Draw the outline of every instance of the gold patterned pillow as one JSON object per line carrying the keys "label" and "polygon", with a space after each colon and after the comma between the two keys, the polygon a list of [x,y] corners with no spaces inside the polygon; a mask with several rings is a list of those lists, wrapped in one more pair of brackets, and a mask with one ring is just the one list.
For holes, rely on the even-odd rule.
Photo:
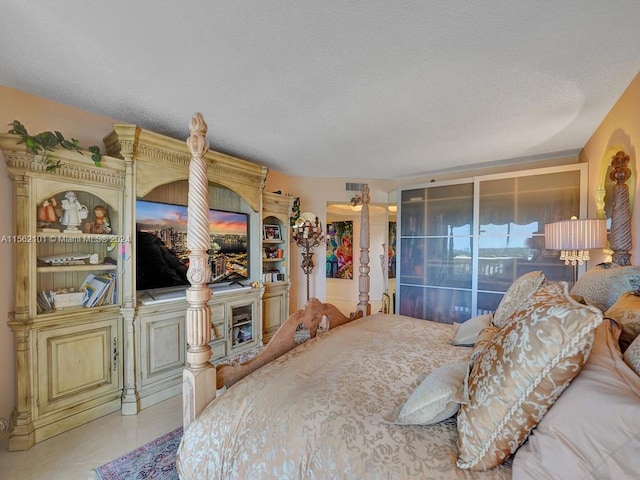
{"label": "gold patterned pillow", "polygon": [[619,340],[619,344],[622,352],[624,353],[628,347],[636,338],[640,333],[640,297],[633,292],[626,292],[621,295],[614,304],[604,313],[605,317],[613,319],[622,329]]}
{"label": "gold patterned pillow", "polygon": [[602,312],[595,307],[579,304],[568,295],[566,282],[544,284],[526,301],[519,312],[495,334],[473,363],[468,382],[469,403],[461,406],[458,416],[458,467],[471,470],[487,470],[499,465],[524,442],[528,435],[585,363],[591,348],[595,329],[603,320]]}
{"label": "gold patterned pillow", "polygon": [[518,311],[522,305],[540,286],[544,282],[545,278],[544,274],[540,271],[534,271],[525,274],[516,279],[511,285],[500,302],[494,314],[492,322],[496,327],[503,327],[509,321],[510,317]]}
{"label": "gold patterned pillow", "polygon": [[470,364],[474,364],[475,360],[486,347],[490,342],[494,335],[500,330],[498,327],[491,325],[480,332],[478,336],[477,340],[472,350],[470,360]]}
{"label": "gold patterned pillow", "polygon": [[624,361],[640,376],[640,335],[631,343],[627,349],[624,354]]}

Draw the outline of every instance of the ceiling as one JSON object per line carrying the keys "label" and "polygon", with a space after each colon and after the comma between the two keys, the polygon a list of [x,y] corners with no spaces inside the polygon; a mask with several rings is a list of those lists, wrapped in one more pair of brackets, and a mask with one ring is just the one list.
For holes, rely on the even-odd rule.
{"label": "ceiling", "polygon": [[189,118],[198,110],[205,116],[213,149],[252,160],[289,175],[377,179],[399,179],[436,172],[578,152],[640,69],[640,1],[570,0],[551,2],[524,0],[413,1],[193,0],[187,2],[112,0],[108,2],[25,0],[3,3],[0,20],[0,84],[178,138],[187,138]]}

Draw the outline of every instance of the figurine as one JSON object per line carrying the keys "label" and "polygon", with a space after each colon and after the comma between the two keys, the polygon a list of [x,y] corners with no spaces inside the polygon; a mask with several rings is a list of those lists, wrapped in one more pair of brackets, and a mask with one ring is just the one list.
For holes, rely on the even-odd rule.
{"label": "figurine", "polygon": [[59,206],[55,197],[51,197],[38,206],[37,211],[37,218],[40,223],[40,228],[46,229],[50,228],[53,224],[57,222],[59,217],[62,213],[62,208]]}
{"label": "figurine", "polygon": [[112,230],[110,226],[110,221],[107,212],[106,208],[102,205],[97,205],[94,209],[94,218],[93,222],[87,222],[84,226],[84,233],[106,234],[110,234]]}
{"label": "figurine", "polygon": [[64,198],[61,202],[63,210],[62,216],[60,219],[60,223],[68,228],[64,230],[72,232],[78,231],[78,227],[82,222],[82,220],[86,219],[88,215],[88,210],[86,206],[81,204],[77,199],[75,192],[69,191],[65,193]]}

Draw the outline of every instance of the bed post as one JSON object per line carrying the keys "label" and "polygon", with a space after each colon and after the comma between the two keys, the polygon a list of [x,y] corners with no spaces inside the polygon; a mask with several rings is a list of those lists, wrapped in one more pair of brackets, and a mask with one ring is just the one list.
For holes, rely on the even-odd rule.
{"label": "bed post", "polygon": [[359,293],[359,302],[355,312],[362,312],[363,315],[370,315],[371,311],[371,306],[369,302],[370,279],[369,274],[370,269],[369,264],[370,260],[369,255],[370,240],[369,223],[369,189],[368,185],[364,184],[361,189],[362,204],[360,232],[360,242]]}
{"label": "bed post", "polygon": [[627,166],[631,158],[622,151],[618,151],[612,159],[610,177],[615,183],[613,187],[613,198],[611,218],[610,249],[613,250],[612,261],[617,264],[623,266],[631,265],[630,256],[629,252],[632,247],[630,202],[628,186],[626,183],[631,175],[631,171]]}
{"label": "bed post", "polygon": [[208,304],[211,294],[207,284],[210,274],[207,251],[210,245],[207,161],[202,157],[207,153],[209,146],[206,138],[207,126],[200,113],[196,113],[189,124],[190,135],[186,142],[192,156],[189,167],[188,213],[187,224],[187,245],[190,250],[187,277],[191,285],[187,290],[186,297],[189,304],[186,313],[186,336],[187,342],[186,367],[183,373],[183,424],[184,430],[216,395],[216,370],[210,362],[211,349],[208,344],[211,336],[211,313]]}

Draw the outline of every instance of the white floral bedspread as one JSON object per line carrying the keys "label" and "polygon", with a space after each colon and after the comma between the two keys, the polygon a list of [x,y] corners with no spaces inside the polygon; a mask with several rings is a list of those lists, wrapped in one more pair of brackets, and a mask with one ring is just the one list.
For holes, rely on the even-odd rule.
{"label": "white floral bedspread", "polygon": [[445,363],[468,358],[471,349],[448,345],[454,334],[454,326],[394,315],[376,314],[337,328],[300,346],[246,377],[209,405],[185,433],[178,450],[177,467],[182,480],[223,479],[450,479],[506,479],[511,477],[509,465],[487,472],[468,472],[457,469],[456,424],[454,418],[433,426],[395,426],[383,420],[403,403],[418,383],[420,376]]}

